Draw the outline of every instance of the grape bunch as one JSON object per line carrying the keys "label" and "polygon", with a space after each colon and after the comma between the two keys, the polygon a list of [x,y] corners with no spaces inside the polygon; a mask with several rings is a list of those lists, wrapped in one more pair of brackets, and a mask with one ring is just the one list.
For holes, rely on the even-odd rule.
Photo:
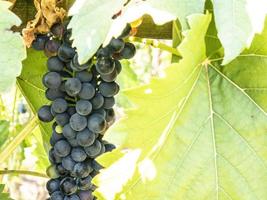
{"label": "grape bunch", "polygon": [[46,170],[51,179],[47,182],[47,189],[50,195],[50,200],[93,200],[97,198],[91,194],[96,188],[91,182],[92,178],[98,174],[102,166],[94,160],[103,153],[114,150],[115,146],[102,139],[105,132],[115,121],[115,114],[113,108],[115,101],[114,97],[119,91],[119,86],[115,81],[122,68],[120,61],[122,59],[129,59],[133,57],[136,51],[135,46],[131,43],[123,41],[131,32],[131,28],[128,24],[119,38],[113,38],[107,46],[99,48],[95,55],[84,64],[78,63],[78,55],[75,48],[72,47],[71,35],[71,31],[66,28],[67,24],[56,23],[51,28],[51,33],[44,35],[38,35],[32,46],[36,50],[43,51],[48,58],[47,63],[48,72],[44,74],[42,79],[43,85],[47,88],[45,94],[46,98],[51,101],[51,105],[44,105],[39,109],[38,114],[39,119],[43,122],[53,122],[50,143],[52,147],[49,152],[49,159],[52,165]]}

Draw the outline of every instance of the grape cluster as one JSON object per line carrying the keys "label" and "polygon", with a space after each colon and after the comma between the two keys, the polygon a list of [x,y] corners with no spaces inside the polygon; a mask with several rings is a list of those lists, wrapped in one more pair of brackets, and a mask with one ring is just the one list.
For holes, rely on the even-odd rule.
{"label": "grape cluster", "polygon": [[115,101],[114,97],[119,91],[119,86],[115,81],[117,76],[121,71],[122,67],[119,60],[132,58],[135,54],[136,50],[134,45],[123,40],[129,35],[131,28],[127,26],[120,37],[112,39],[106,47],[101,47],[93,57],[83,64],[78,63],[78,55],[70,39],[71,31],[67,29],[65,24],[56,23],[51,29],[51,33],[44,35],[38,35],[32,46],[35,50],[43,50],[48,57],[47,64],[48,72],[43,76],[42,83],[47,88],[45,94],[47,99],[51,101],[51,105],[45,105],[40,108],[38,112],[38,116],[41,121],[46,122],[54,121],[52,128],[52,135],[50,141],[52,147],[49,152],[49,158],[51,165],[47,171],[48,175],[52,178],[47,182],[47,189],[50,195],[50,200],[92,200],[97,199],[92,194],[96,187],[90,182],[94,176],[98,174],[102,166],[94,160],[96,157],[115,148],[114,145],[102,140],[104,133],[115,121],[115,114],[113,108]]}

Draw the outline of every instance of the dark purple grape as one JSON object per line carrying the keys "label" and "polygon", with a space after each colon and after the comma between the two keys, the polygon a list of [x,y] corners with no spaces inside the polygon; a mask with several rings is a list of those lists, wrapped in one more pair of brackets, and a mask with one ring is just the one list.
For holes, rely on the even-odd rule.
{"label": "dark purple grape", "polygon": [[46,35],[37,35],[36,38],[32,43],[32,48],[38,51],[40,51],[44,50],[45,46],[45,44],[49,39],[50,38]]}

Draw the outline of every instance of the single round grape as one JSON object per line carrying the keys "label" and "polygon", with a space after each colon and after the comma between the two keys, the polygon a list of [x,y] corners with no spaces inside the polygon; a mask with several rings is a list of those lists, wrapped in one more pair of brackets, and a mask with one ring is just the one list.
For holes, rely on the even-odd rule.
{"label": "single round grape", "polygon": [[67,94],[71,96],[75,96],[81,91],[82,85],[79,79],[75,78],[69,78],[65,83],[65,87]]}
{"label": "single round grape", "polygon": [[92,105],[93,109],[96,109],[94,110],[101,108],[103,106],[104,102],[104,97],[99,93],[98,93],[94,96],[95,97],[90,100]]}
{"label": "single round grape", "polygon": [[112,38],[112,40],[110,42],[108,46],[114,51],[112,52],[118,52],[122,51],[122,48],[123,50],[125,44],[123,40],[121,39]]}
{"label": "single round grape", "polygon": [[115,68],[110,74],[104,74],[106,75],[102,74],[100,75],[101,79],[106,82],[111,82],[115,81],[117,77],[117,72]]}
{"label": "single round grape", "polygon": [[106,116],[106,112],[105,109],[101,108],[93,111],[95,112],[93,113],[100,114],[105,120]]}
{"label": "single round grape", "polygon": [[88,62],[87,62],[83,64],[80,64],[78,60],[78,54],[76,53],[73,58],[70,64],[71,68],[75,71],[81,71],[85,70],[89,68],[92,62],[90,59]]}
{"label": "single round grape", "polygon": [[106,128],[106,124],[107,125],[105,120],[102,115],[98,114],[92,114],[92,115],[88,117],[88,129],[93,132],[95,133],[99,133],[103,132]]}
{"label": "single round grape", "polygon": [[51,165],[47,168],[46,172],[47,176],[51,178],[51,179],[55,179],[60,177],[60,176],[57,171],[56,168],[56,166],[55,165]]}
{"label": "single round grape", "polygon": [[32,48],[38,51],[40,51],[44,50],[45,46],[45,44],[49,39],[49,37],[45,35],[37,35],[36,39],[32,42]]}
{"label": "single round grape", "polygon": [[104,100],[103,108],[108,109],[112,108],[115,104],[115,98],[113,97],[105,97]]}
{"label": "single round grape", "polygon": [[53,24],[50,30],[54,37],[59,37],[60,39],[63,35],[64,31],[64,26],[60,23],[57,23]]}
{"label": "single round grape", "polygon": [[64,157],[62,160],[62,165],[65,169],[69,171],[73,171],[74,167],[76,163],[71,157],[72,156],[66,156],[68,157]]}
{"label": "single round grape", "polygon": [[68,139],[74,139],[76,136],[77,132],[72,129],[70,125],[71,124],[66,124],[63,128],[63,135]]}
{"label": "single round grape", "polygon": [[55,120],[57,123],[59,125],[63,127],[67,124],[69,123],[70,117],[65,111],[64,113],[56,114],[55,119]]}
{"label": "single round grape", "polygon": [[79,162],[80,162],[84,161],[87,157],[86,153],[85,152],[82,148],[78,147],[74,148],[73,148],[71,152],[71,157],[74,161]]}
{"label": "single round grape", "polygon": [[48,88],[45,92],[45,95],[48,100],[53,101],[58,98],[64,98],[65,95],[59,88],[53,89]]}
{"label": "single round grape", "polygon": [[60,191],[55,191],[55,192],[51,194],[50,199],[51,200],[64,200],[64,196],[62,192]]}
{"label": "single round grape", "polygon": [[75,49],[68,45],[68,44],[65,43],[61,45],[58,50],[58,56],[63,62],[67,62],[71,61],[75,54]]}
{"label": "single round grape", "polygon": [[64,64],[57,56],[54,56],[50,57],[47,61],[47,67],[49,71],[59,72],[63,70],[64,68]]}
{"label": "single round grape", "polygon": [[65,200],[80,200],[79,196],[75,194],[72,195],[63,197],[65,198],[63,199]]}
{"label": "single round grape", "polygon": [[115,65],[115,69],[118,75],[119,73],[120,75],[121,69],[122,71],[122,66],[120,62],[121,61],[115,60],[114,59]]}
{"label": "single round grape", "polygon": [[78,195],[80,199],[81,200],[94,200],[94,196],[92,195],[92,191],[90,190],[86,190],[88,191],[80,191],[79,190]]}
{"label": "single round grape", "polygon": [[111,58],[105,57],[101,57],[99,58],[98,59],[96,65],[96,69],[100,74],[104,75],[109,74],[113,71],[115,67],[115,63],[114,62]]}
{"label": "single round grape", "polygon": [[92,110],[92,105],[89,101],[85,100],[79,100],[78,102],[77,100],[76,106],[76,110],[78,114],[85,116],[90,114]]}
{"label": "single round grape", "polygon": [[62,158],[56,155],[54,151],[54,148],[52,148],[51,150],[50,148],[49,155],[49,161],[53,164],[58,164],[62,162]]}
{"label": "single round grape", "polygon": [[59,190],[60,185],[60,181],[57,179],[51,179],[47,182],[46,187],[49,193],[50,194],[58,190]]}
{"label": "single round grape", "polygon": [[93,77],[92,73],[84,70],[85,71],[80,71],[75,74],[76,79],[77,78],[82,82],[90,82],[91,81]]}
{"label": "single round grape", "polygon": [[46,73],[43,77],[43,83],[45,87],[53,89],[57,89],[61,84],[61,77],[59,73],[55,72],[50,72]]}
{"label": "single round grape", "polygon": [[82,131],[78,132],[77,137],[76,139],[79,145],[84,147],[92,145],[94,143],[95,139],[96,138],[94,133],[90,131],[87,128]]}
{"label": "single round grape", "polygon": [[60,43],[58,41],[54,40],[48,40],[45,44],[45,49],[44,47],[45,54],[49,57],[54,56],[56,55],[58,50],[60,46]]}
{"label": "single round grape", "polygon": [[38,111],[38,117],[41,121],[46,122],[51,122],[54,118],[51,112],[51,107],[47,105],[45,105],[41,107]]}
{"label": "single round grape", "polygon": [[64,168],[62,164],[58,164],[56,168],[60,176],[64,176],[68,175],[68,171]]}
{"label": "single round grape", "polygon": [[76,177],[83,178],[87,177],[90,173],[90,172],[87,167],[85,163],[81,162],[83,163],[78,163],[74,166],[74,170],[73,170]]}
{"label": "single round grape", "polygon": [[116,146],[112,144],[108,143],[106,144],[105,145],[106,152],[110,152],[116,148]]}
{"label": "single round grape", "polygon": [[131,43],[127,42],[126,44],[125,42],[125,46],[124,48],[120,53],[121,57],[124,59],[129,59],[133,58],[136,53],[136,49],[134,45]]}
{"label": "single round grape", "polygon": [[62,98],[57,98],[54,102],[53,100],[51,107],[54,112],[58,113],[62,113],[66,111],[68,107],[68,104],[66,100]]}
{"label": "single round grape", "polygon": [[110,108],[112,109],[106,109],[106,118],[105,118],[108,123],[114,121],[115,121],[115,114],[114,109]]}
{"label": "single round grape", "polygon": [[70,119],[70,125],[73,130],[77,131],[81,131],[86,128],[87,124],[87,120],[86,117],[82,116],[77,113],[73,115],[72,115]]}
{"label": "single round grape", "polygon": [[73,178],[69,177],[67,177],[63,179],[60,183],[61,190],[67,195],[69,195],[74,194],[77,190],[78,189],[76,183],[76,182]]}
{"label": "single round grape", "polygon": [[74,139],[68,139],[68,141],[72,147],[78,147],[79,145],[76,139],[77,138],[72,138]]}
{"label": "single round grape", "polygon": [[54,147],[54,151],[57,156],[64,157],[70,154],[71,150],[71,147],[69,143],[65,140],[61,140],[57,142]]}
{"label": "single round grape", "polygon": [[101,142],[99,140],[95,140],[94,144],[90,146],[84,148],[84,149],[86,153],[89,157],[93,158],[100,154],[102,146]]}
{"label": "single round grape", "polygon": [[110,57],[113,52],[112,52],[110,48],[106,47],[102,48],[104,47],[100,48],[97,52],[96,55],[98,58],[101,57]]}
{"label": "single round grape", "polygon": [[52,137],[50,138],[54,138],[52,139],[56,142],[62,139],[63,139],[63,138],[62,134],[57,133],[54,129],[52,132]]}
{"label": "single round grape", "polygon": [[101,94],[105,97],[112,97],[116,95],[119,91],[119,86],[116,82],[112,82],[108,83],[106,82],[101,82],[99,86],[99,90]]}
{"label": "single round grape", "polygon": [[91,181],[92,183],[92,177],[90,176],[85,177],[87,178],[83,178],[79,179],[78,184],[78,188],[81,190],[87,190],[91,189],[92,185]]}
{"label": "single round grape", "polygon": [[82,86],[81,90],[78,95],[81,99],[84,99],[88,100],[93,98],[95,94],[95,88],[92,84],[88,83],[83,83]]}

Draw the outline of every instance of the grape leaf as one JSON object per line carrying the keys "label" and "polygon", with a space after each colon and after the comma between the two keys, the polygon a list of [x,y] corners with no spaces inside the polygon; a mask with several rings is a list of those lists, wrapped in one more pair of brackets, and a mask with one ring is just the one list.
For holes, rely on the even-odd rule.
{"label": "grape leaf", "polygon": [[[21,75],[17,78],[17,82],[20,89],[22,93],[26,99],[30,107],[34,113],[37,113],[38,109],[42,106],[46,104],[49,104],[49,102],[45,97],[45,89],[43,85],[42,84],[42,76],[47,72],[46,63],[47,57],[42,53],[44,52],[39,52],[32,49],[29,49],[27,55],[28,53],[28,55],[27,59],[23,61],[23,69]],[[45,147],[48,148],[49,144],[49,139],[52,131],[51,128],[51,124],[49,123],[44,123],[40,122],[40,127],[43,134],[43,139]]]}
{"label": "grape leaf", "polygon": [[118,12],[119,12],[123,5],[126,0],[108,0],[110,1],[102,0],[91,0],[93,1],[76,0],[74,4],[69,11],[69,15],[73,16],[68,26],[68,28],[72,29],[73,46],[77,47],[77,51],[79,55],[79,62],[84,63],[88,61],[97,50],[104,41],[111,26],[112,22],[112,16]]}
{"label": "grape leaf", "polygon": [[17,26],[20,25],[21,21],[19,18],[8,9],[12,4],[9,2],[0,0],[0,44],[1,48],[0,49],[0,69],[1,73],[0,86],[0,92],[6,91],[15,83],[16,77],[20,75],[21,70],[22,66],[21,61],[26,58],[26,52],[24,43],[22,38],[19,33],[15,33],[10,30],[11,27],[15,25]]}
{"label": "grape leaf", "polygon": [[[73,16],[68,27],[72,29],[72,38],[74,39],[73,46],[77,47],[77,49],[79,56],[79,62],[83,63],[90,59],[100,46],[102,44],[106,45],[114,35],[116,37],[120,35],[126,24],[135,20],[141,17],[145,14],[151,15],[156,24],[162,24],[175,19],[178,17],[181,21],[183,27],[186,28],[187,26],[185,22],[186,16],[193,13],[202,13],[204,8],[205,0],[171,0],[163,1],[159,0],[137,1],[130,1],[124,8],[123,5],[126,1],[122,0],[113,1],[95,0],[90,1],[76,0],[69,12],[69,16]],[[120,11],[122,9],[122,14],[114,20],[112,20],[112,16]]]}
{"label": "grape leaf", "polygon": [[13,200],[10,198],[8,193],[4,193],[4,185],[2,184],[0,184],[0,199],[3,200]]}
{"label": "grape leaf", "polygon": [[[205,34],[211,19],[211,15],[194,15],[189,17],[190,30],[185,33],[185,37],[178,49],[183,58],[177,63],[173,64],[167,69],[165,78],[155,79],[148,85],[127,91],[127,95],[138,109],[127,111],[127,117],[115,125],[104,138],[110,141],[119,143],[120,147],[116,151],[120,150],[123,156],[117,154],[117,159],[105,153],[99,160],[104,166],[110,166],[94,179],[94,183],[100,187],[95,191],[99,199],[154,199],[198,200],[202,199],[265,200],[267,196],[267,145],[267,116],[260,104],[254,101],[254,96],[249,96],[238,82],[239,76],[230,77],[226,72],[222,74],[220,62],[206,59]],[[250,82],[251,74],[247,73],[246,81]],[[112,141],[112,138],[118,138],[122,141]],[[255,71],[253,73],[261,73],[260,69]],[[120,176],[115,172],[119,168]],[[237,64],[236,68],[244,67]],[[199,48],[194,48],[197,42]],[[266,95],[261,99],[266,101]],[[129,162],[120,162],[125,159]],[[121,177],[126,177],[123,181]]]}
{"label": "grape leaf", "polygon": [[223,1],[219,0],[213,0],[214,9],[216,26],[218,31],[218,36],[220,39],[225,51],[225,55],[224,59],[223,64],[227,64],[241,53],[245,48],[250,46],[255,33],[260,33],[263,28],[264,22],[267,12],[267,1],[263,0],[227,0]]}

